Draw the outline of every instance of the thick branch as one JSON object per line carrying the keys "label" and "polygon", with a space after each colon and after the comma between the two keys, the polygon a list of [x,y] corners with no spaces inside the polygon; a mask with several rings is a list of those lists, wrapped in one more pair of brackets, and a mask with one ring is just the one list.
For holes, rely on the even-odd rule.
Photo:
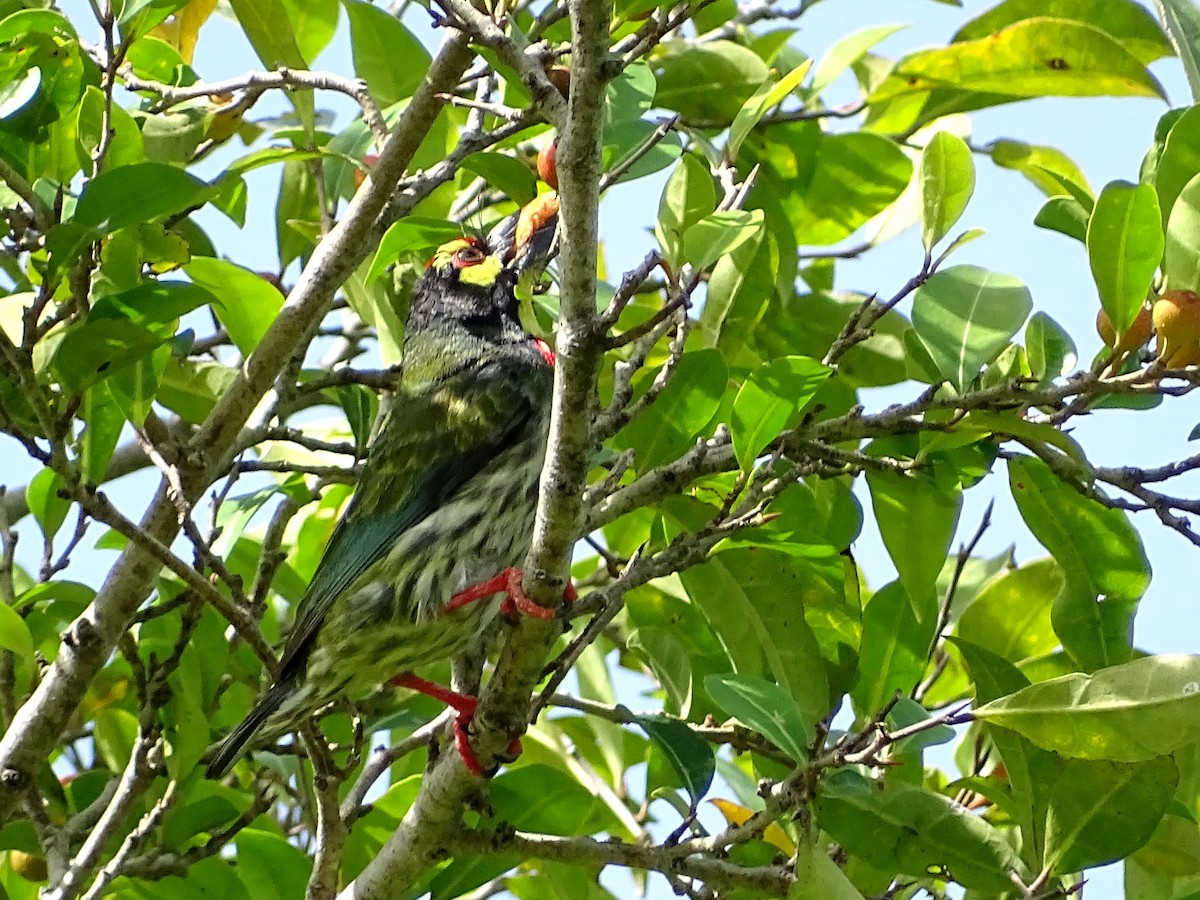
{"label": "thick branch", "polygon": [[[527,589],[533,598],[549,606],[560,595],[568,571],[571,549],[581,523],[581,496],[592,448],[588,416],[603,347],[595,310],[599,184],[602,172],[600,154],[610,2],[606,0],[573,0],[570,7],[573,28],[572,83],[568,113],[559,150],[562,206],[559,220],[563,243],[560,283],[562,293],[550,445],[543,473],[533,547],[527,560]],[[341,897],[368,898],[389,896],[395,884],[408,884],[447,848],[461,828],[462,809],[477,787],[456,753],[446,753],[425,776],[420,794],[392,838]],[[485,765],[506,749],[512,735],[521,733],[527,724],[529,695],[540,676],[547,652],[559,632],[559,623],[524,619],[503,649],[497,669],[482,695],[476,718],[475,752]],[[463,16],[477,31],[492,32],[470,6],[446,0],[446,8]],[[494,50],[511,61],[518,45],[508,42]]]}

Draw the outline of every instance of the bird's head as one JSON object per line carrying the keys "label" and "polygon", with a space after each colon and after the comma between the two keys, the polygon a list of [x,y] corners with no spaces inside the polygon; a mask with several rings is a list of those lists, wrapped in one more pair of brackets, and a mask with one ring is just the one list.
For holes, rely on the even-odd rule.
{"label": "bird's head", "polygon": [[489,340],[529,340],[517,317],[519,305],[515,290],[518,281],[525,272],[536,272],[543,268],[553,252],[557,222],[557,198],[537,199],[493,228],[486,237],[467,235],[441,245],[426,265],[426,270],[415,287],[410,304],[407,331],[411,333],[438,324],[457,323],[476,335]]}

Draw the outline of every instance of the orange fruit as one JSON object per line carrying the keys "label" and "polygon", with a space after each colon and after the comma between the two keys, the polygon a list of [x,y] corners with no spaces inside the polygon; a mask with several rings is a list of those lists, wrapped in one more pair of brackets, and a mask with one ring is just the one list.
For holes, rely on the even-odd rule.
{"label": "orange fruit", "polygon": [[1164,293],[1154,304],[1152,311],[1153,324],[1157,334],[1157,349],[1159,362],[1168,369],[1191,364],[1191,360],[1200,356],[1200,294],[1189,290],[1172,290]]}
{"label": "orange fruit", "polygon": [[537,156],[537,170],[539,177],[553,189],[558,190],[558,180],[556,164],[557,138],[542,147]]}

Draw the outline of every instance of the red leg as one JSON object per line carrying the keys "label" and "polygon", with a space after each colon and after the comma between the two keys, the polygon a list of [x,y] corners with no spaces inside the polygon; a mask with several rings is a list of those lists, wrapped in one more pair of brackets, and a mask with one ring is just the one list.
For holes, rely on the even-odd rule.
{"label": "red leg", "polygon": [[402,673],[390,679],[389,684],[398,687],[406,688],[428,696],[456,710],[460,716],[465,716],[468,721],[473,716],[478,704],[477,698],[459,693],[434,682],[419,677],[411,673]]}
{"label": "red leg", "polygon": [[[402,673],[390,679],[390,684],[416,691],[444,703],[457,712],[453,725],[455,744],[466,767],[473,775],[482,776],[484,771],[469,744],[468,729],[478,704],[477,698],[457,692],[431,681],[419,677],[411,673]],[[521,744],[519,739],[514,739],[509,747],[509,753],[515,757],[521,753]]]}
{"label": "red leg", "polygon": [[[527,597],[522,588],[523,571],[516,567],[508,567],[491,578],[456,593],[451,599],[446,608],[447,612],[499,593],[507,595],[499,608],[502,614],[509,615],[518,610],[531,617],[546,620],[553,618],[554,611],[538,604]],[[563,594],[566,602],[573,602],[578,597],[573,584],[569,582]]]}
{"label": "red leg", "polygon": [[514,568],[506,568],[491,578],[462,590],[453,595],[446,608],[448,612],[498,593],[509,593],[512,573],[516,573],[516,583],[519,591],[520,587],[521,570]]}

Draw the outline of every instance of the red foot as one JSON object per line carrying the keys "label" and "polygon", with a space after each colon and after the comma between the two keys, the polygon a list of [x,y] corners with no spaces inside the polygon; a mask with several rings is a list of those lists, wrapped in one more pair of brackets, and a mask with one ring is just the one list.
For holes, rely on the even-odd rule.
{"label": "red foot", "polygon": [[556,354],[546,341],[540,338],[535,338],[534,341],[536,348],[544,360],[552,367],[556,365]]}
{"label": "red foot", "polygon": [[[553,618],[554,611],[536,603],[526,596],[521,585],[523,574],[522,569],[515,567],[509,567],[487,580],[467,588],[454,595],[445,609],[451,611],[497,593],[504,593],[506,596],[500,607],[501,614],[510,615],[518,610],[532,617],[547,620]],[[564,591],[564,601],[573,603],[577,598],[577,593],[573,584],[569,582]]]}
{"label": "red foot", "polygon": [[[457,712],[453,725],[456,746],[468,771],[477,776],[484,776],[484,771],[469,744],[469,726],[478,704],[477,698],[457,692],[431,681],[419,677],[411,673],[403,673],[388,680],[391,685],[416,691],[444,703]],[[509,746],[508,753],[514,758],[522,752],[520,740],[515,738]]]}

